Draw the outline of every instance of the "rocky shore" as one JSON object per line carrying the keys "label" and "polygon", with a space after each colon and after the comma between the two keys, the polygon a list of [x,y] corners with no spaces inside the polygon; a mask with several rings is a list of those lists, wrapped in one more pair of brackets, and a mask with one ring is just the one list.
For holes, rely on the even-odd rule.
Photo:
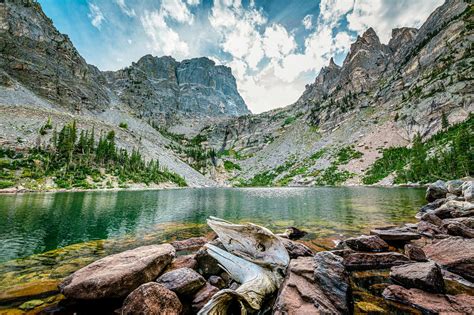
{"label": "rocky shore", "polygon": [[[474,314],[474,181],[461,181],[437,182],[428,186],[426,197],[429,203],[421,208],[418,214],[419,222],[398,227],[392,226],[373,229],[370,234],[343,240],[332,250],[315,253],[297,240],[304,236],[304,232],[292,227],[283,234],[275,234],[262,227],[251,225],[237,225],[215,218],[210,218],[209,224],[216,233],[212,238],[198,237],[166,244],[144,246],[103,258],[75,272],[61,283],[60,290],[66,298],[48,311],[57,312],[72,310],[85,313],[102,309],[121,314],[218,314],[216,307],[225,296],[225,313],[239,313],[242,308],[250,313],[271,314],[381,314],[385,313],[462,314]],[[252,294],[244,288],[252,281]]]}

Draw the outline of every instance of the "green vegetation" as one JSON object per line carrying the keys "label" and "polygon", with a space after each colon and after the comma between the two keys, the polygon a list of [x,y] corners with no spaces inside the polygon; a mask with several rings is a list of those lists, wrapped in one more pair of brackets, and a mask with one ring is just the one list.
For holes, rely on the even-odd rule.
{"label": "green vegetation", "polygon": [[325,149],[321,149],[323,150],[320,150],[311,155],[310,158],[312,160],[317,160],[321,158],[324,154],[326,152]]}
{"label": "green vegetation", "polygon": [[438,179],[442,179],[446,180],[474,175],[474,116],[472,113],[467,120],[463,122],[440,131],[424,143],[419,135],[414,138],[411,148],[389,148],[384,150],[381,156],[372,166],[367,172],[363,180],[363,184],[372,184],[376,183],[390,174],[395,173],[395,183],[403,183],[412,182],[425,183],[434,181]]}
{"label": "green vegetation", "polygon": [[337,154],[337,163],[338,165],[347,164],[349,161],[362,157],[362,153],[354,149],[353,146],[349,146],[341,148]]}
{"label": "green vegetation", "polygon": [[293,166],[293,162],[288,161],[272,170],[268,170],[261,172],[257,174],[251,179],[247,181],[241,180],[237,186],[242,187],[265,187],[272,186],[274,181],[278,176],[284,172],[289,170]]}
{"label": "green vegetation", "polygon": [[226,171],[241,170],[241,169],[240,165],[236,164],[229,160],[225,160],[224,163],[224,169],[225,167]]}
{"label": "green vegetation", "polygon": [[125,122],[121,122],[119,125],[120,128],[124,129],[128,129],[128,124]]}
{"label": "green vegetation", "polygon": [[4,148],[0,149],[0,179],[3,186],[12,186],[20,179],[15,174],[20,173],[22,178],[30,178],[42,183],[47,177],[53,178],[58,187],[68,189],[74,187],[89,189],[95,188],[95,184],[90,182],[100,182],[108,174],[116,177],[122,187],[128,182],[151,184],[152,183],[173,182],[180,186],[186,186],[184,179],[176,174],[159,165],[158,161],[153,160],[146,162],[139,151],[134,149],[130,155],[125,149],[117,149],[115,142],[115,132],[111,131],[100,135],[97,143],[95,139],[95,131],[83,130],[78,133],[75,121],[64,126],[60,132],[54,131],[49,144],[45,147],[30,148],[25,154],[16,152],[10,149]]}
{"label": "green vegetation", "polygon": [[347,171],[339,171],[336,163],[333,163],[330,167],[326,168],[323,172],[316,180],[316,184],[319,185],[338,185],[344,182],[350,178],[353,177],[353,174]]}
{"label": "green vegetation", "polygon": [[292,116],[288,117],[284,120],[284,121],[282,125],[282,127],[286,127],[284,126],[289,125],[293,123],[296,119],[296,117]]}

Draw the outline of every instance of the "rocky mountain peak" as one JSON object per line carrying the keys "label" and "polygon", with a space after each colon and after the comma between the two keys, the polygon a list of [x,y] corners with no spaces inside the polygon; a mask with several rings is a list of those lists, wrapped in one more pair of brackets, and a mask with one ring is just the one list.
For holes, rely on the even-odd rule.
{"label": "rocky mountain peak", "polygon": [[340,69],[340,65],[339,67],[334,61],[333,57],[332,56],[329,62],[329,65],[326,67],[329,69]]}

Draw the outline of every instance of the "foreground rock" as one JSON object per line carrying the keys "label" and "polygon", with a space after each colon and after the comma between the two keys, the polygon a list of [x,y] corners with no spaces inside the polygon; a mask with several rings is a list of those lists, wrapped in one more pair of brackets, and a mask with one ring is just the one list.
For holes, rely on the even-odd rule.
{"label": "foreground rock", "polygon": [[435,262],[418,262],[420,263],[415,263],[391,267],[390,278],[408,288],[417,288],[428,292],[437,293],[444,293],[445,290],[443,278],[440,267]]}
{"label": "foreground rock", "polygon": [[424,262],[427,261],[427,258],[424,252],[421,248],[416,246],[412,244],[406,244],[404,248],[405,255],[411,260],[420,262]]}
{"label": "foreground rock", "polygon": [[195,254],[192,254],[188,255],[184,255],[176,257],[167,268],[167,271],[169,271],[181,268],[187,268],[196,269],[198,264],[195,258]]}
{"label": "foreground rock", "polygon": [[202,276],[195,271],[189,268],[181,268],[174,270],[170,271],[160,276],[156,281],[164,286],[170,290],[177,293],[179,295],[191,295],[205,285],[206,281]]}
{"label": "foreground rock", "polygon": [[183,306],[175,293],[166,288],[160,284],[151,282],[142,285],[132,292],[125,300],[121,312],[122,315],[129,315],[140,314],[144,315],[165,314],[178,314],[182,313]]}
{"label": "foreground rock", "polygon": [[447,193],[448,193],[448,189],[445,182],[441,180],[436,181],[436,182],[429,185],[425,196],[427,201],[432,202],[438,199],[445,198]]}
{"label": "foreground rock", "polygon": [[349,254],[344,257],[344,263],[345,267],[349,270],[361,270],[378,269],[382,269],[389,268],[393,266],[406,264],[410,260],[405,255],[398,253],[394,252],[378,253],[369,253],[357,252]]}
{"label": "foreground rock", "polygon": [[203,287],[196,292],[192,300],[192,309],[194,312],[198,312],[212,297],[215,293],[216,294],[219,290],[220,289],[208,283],[206,283]]}
{"label": "foreground rock", "polygon": [[304,256],[313,256],[313,253],[311,249],[305,245],[301,243],[295,241],[289,240],[291,239],[280,238],[291,259],[296,258]]}
{"label": "foreground rock", "polygon": [[194,237],[187,239],[178,241],[174,241],[170,243],[176,250],[177,251],[182,251],[197,250],[205,244],[208,242],[207,238],[203,237]]}
{"label": "foreground rock", "polygon": [[344,241],[344,244],[350,248],[357,251],[380,252],[389,250],[389,245],[382,239],[376,235],[366,236],[365,235],[355,238],[351,238]]}
{"label": "foreground rock", "polygon": [[60,285],[61,292],[68,298],[85,299],[123,298],[142,284],[153,281],[162,272],[175,256],[175,249],[169,244],[153,245],[145,246],[130,250],[103,258],[77,271],[65,279]]}
{"label": "foreground rock", "polygon": [[470,202],[461,201],[453,200],[449,200],[433,211],[432,213],[442,219],[461,217],[465,217],[474,215],[474,204]]}
{"label": "foreground rock", "polygon": [[376,235],[385,241],[390,242],[409,242],[409,241],[421,238],[419,234],[414,232],[410,229],[402,227],[403,228],[397,228],[377,229],[371,230],[370,233],[372,235]]}
{"label": "foreground rock", "polygon": [[474,311],[474,296],[470,296],[465,294],[455,295],[447,295],[430,293],[417,289],[407,289],[401,286],[396,285],[392,285],[383,290],[383,297],[389,300],[412,306],[426,314],[472,314]]}
{"label": "foreground rock", "polygon": [[454,273],[456,273],[474,282],[474,241],[471,239],[456,237],[451,237],[433,243],[424,247],[423,250],[428,258],[434,261],[443,267]]}
{"label": "foreground rock", "polygon": [[329,252],[321,252],[312,257],[301,257],[290,261],[285,280],[281,287],[276,301],[274,305],[274,314],[344,314],[350,312],[351,308],[350,302],[351,298],[350,293],[350,287],[348,283],[348,276],[342,264],[343,259]]}

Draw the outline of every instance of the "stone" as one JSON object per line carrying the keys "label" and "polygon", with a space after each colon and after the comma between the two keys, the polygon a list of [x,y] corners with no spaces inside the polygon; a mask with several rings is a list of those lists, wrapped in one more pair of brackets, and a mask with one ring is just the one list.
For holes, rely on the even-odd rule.
{"label": "stone", "polygon": [[289,240],[291,239],[280,238],[280,239],[287,250],[290,257],[291,258],[295,258],[305,256],[313,256],[313,253],[311,249],[305,245],[301,243],[295,241]]}
{"label": "stone", "polygon": [[19,306],[20,309],[26,311],[31,310],[35,308],[44,304],[45,302],[42,300],[36,299],[34,300],[30,300],[23,303]]}
{"label": "stone", "polygon": [[167,268],[167,272],[175,269],[183,268],[187,267],[195,270],[197,267],[197,261],[195,258],[195,254],[192,254],[188,255],[184,255],[176,257]]}
{"label": "stone", "polygon": [[344,259],[344,263],[345,267],[349,270],[358,270],[379,269],[383,269],[398,265],[406,264],[410,260],[404,255],[399,253],[393,252],[373,253],[369,253],[358,252],[347,255]]}
{"label": "stone", "polygon": [[316,314],[340,314],[337,309],[319,286],[315,284],[314,275],[315,263],[313,257],[299,257],[290,261],[285,279],[280,288],[275,302],[273,308],[273,314],[279,315],[286,314],[303,314],[307,315]]}
{"label": "stone", "polygon": [[469,216],[474,215],[474,204],[469,202],[453,200],[449,200],[438,208],[431,212],[442,219],[457,217],[465,217]]}
{"label": "stone", "polygon": [[391,242],[406,242],[417,239],[421,238],[421,236],[417,233],[413,232],[409,229],[405,228],[388,228],[386,229],[375,229],[370,231],[371,236],[372,235],[376,235],[383,239],[384,241]]}
{"label": "stone", "polygon": [[465,201],[468,202],[474,202],[474,181],[470,180],[472,181],[468,181],[464,182],[461,189],[462,189],[462,196],[463,196]]}
{"label": "stone", "polygon": [[380,252],[389,250],[389,245],[382,239],[376,235],[366,236],[365,235],[355,238],[351,238],[344,241],[345,244],[350,248],[357,251]]}
{"label": "stone", "polygon": [[425,214],[421,217],[421,221],[423,221],[427,222],[436,226],[441,226],[442,224],[442,219],[437,216],[434,214],[430,212]]}
{"label": "stone", "polygon": [[447,201],[445,198],[441,198],[427,204],[421,207],[419,211],[422,214],[429,212],[438,208]]}
{"label": "stone", "polygon": [[412,244],[406,244],[404,248],[404,252],[407,257],[411,260],[421,262],[427,261],[427,258],[423,250],[419,247]]}
{"label": "stone", "polygon": [[452,272],[460,275],[471,281],[474,281],[474,242],[472,239],[468,239],[457,237],[450,237],[432,243],[423,247],[423,250],[428,258],[436,262],[442,267],[447,269]]}
{"label": "stone", "polygon": [[176,250],[177,251],[188,251],[197,250],[206,244],[209,241],[204,237],[194,237],[187,239],[178,241],[174,241],[170,243]]}
{"label": "stone", "polygon": [[125,297],[132,291],[142,284],[152,281],[157,278],[175,256],[175,250],[170,244],[164,244],[160,245],[154,245],[144,246],[102,258],[80,269],[65,279],[59,286],[62,294],[69,298],[90,300],[88,299],[121,298]]}
{"label": "stone", "polygon": [[409,289],[396,285],[390,285],[384,290],[382,295],[386,299],[411,306],[419,310],[425,314],[471,314],[474,310],[474,296],[470,296],[465,294],[455,295],[448,295],[429,293],[415,288]]}
{"label": "stone", "polygon": [[222,270],[216,260],[208,254],[205,248],[201,248],[196,254],[195,258],[197,262],[198,265],[197,270],[205,277],[210,277],[208,276],[219,274]]}
{"label": "stone", "polygon": [[123,304],[121,311],[121,315],[129,315],[140,314],[144,315],[165,314],[182,314],[183,307],[179,299],[175,293],[162,285],[155,282],[150,282],[142,285],[128,295]]}
{"label": "stone", "polygon": [[369,314],[381,314],[385,313],[385,310],[378,306],[368,302],[367,302],[360,301],[356,303],[355,308],[360,312],[358,313]]}
{"label": "stone", "polygon": [[215,294],[219,291],[219,289],[209,283],[206,283],[205,285],[194,294],[192,301],[192,310],[197,313],[212,297]]}
{"label": "stone", "polygon": [[461,196],[462,194],[462,186],[464,183],[464,181],[460,180],[451,180],[446,182],[447,189],[449,193],[457,196]]}
{"label": "stone", "polygon": [[300,239],[306,235],[307,235],[307,232],[301,230],[295,227],[289,227],[285,230],[284,235],[286,235],[288,239],[292,240],[296,240]]}
{"label": "stone", "polygon": [[427,189],[426,195],[425,197],[427,201],[432,202],[438,199],[445,198],[448,191],[445,181],[439,180],[434,183],[430,184]]}
{"label": "stone", "polygon": [[474,229],[470,228],[467,226],[461,223],[457,222],[451,222],[446,225],[445,228],[448,234],[451,235],[456,236],[460,236],[466,238],[474,238]]}
{"label": "stone", "polygon": [[432,237],[437,234],[443,234],[443,230],[438,226],[430,223],[426,221],[422,221],[418,224],[417,231],[418,233],[430,237]]}
{"label": "stone", "polygon": [[220,289],[222,289],[226,287],[226,283],[221,277],[213,275],[209,277],[208,281],[211,285],[216,287]]}
{"label": "stone", "polygon": [[340,312],[346,314],[351,313],[351,305],[352,301],[351,288],[349,284],[349,275],[344,266],[343,262],[343,258],[336,255],[328,251],[322,251],[324,252],[319,252],[314,255],[314,263],[315,267],[314,272],[314,280],[317,286],[319,286],[326,296],[338,310]]}
{"label": "stone", "polygon": [[420,262],[391,267],[390,276],[393,280],[407,288],[417,288],[428,292],[437,293],[445,293],[445,288],[443,278],[440,267],[435,262]]}
{"label": "stone", "polygon": [[170,290],[180,295],[191,295],[205,285],[206,281],[202,276],[195,271],[189,268],[182,268],[174,270],[165,273],[155,280]]}

